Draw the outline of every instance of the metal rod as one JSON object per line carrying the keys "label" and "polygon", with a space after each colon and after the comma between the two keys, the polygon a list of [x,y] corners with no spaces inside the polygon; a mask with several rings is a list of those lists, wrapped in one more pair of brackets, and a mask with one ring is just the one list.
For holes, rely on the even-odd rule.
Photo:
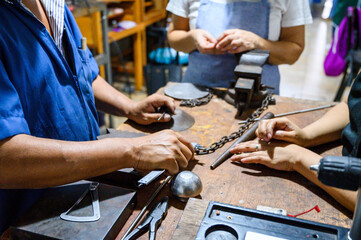
{"label": "metal rod", "polygon": [[167,176],[167,177],[156,190],[152,195],[146,204],[136,218],[125,234],[123,236],[121,239],[122,240],[124,240],[128,234],[132,231],[139,222],[145,213],[148,207],[152,202],[165,185],[170,181],[173,176]]}
{"label": "metal rod", "polygon": [[[332,107],[336,105],[337,104],[329,104],[331,105],[326,105],[318,107],[306,109],[302,110],[294,111],[286,113],[278,114],[275,115],[274,118],[286,116],[294,114],[303,113],[313,111],[319,110]],[[239,121],[238,124],[242,124],[246,122],[247,121]],[[258,118],[254,119],[257,121],[260,119]]]}
{"label": "metal rod", "polygon": [[161,116],[156,120],[159,121],[165,116],[166,112],[163,112]]}
{"label": "metal rod", "polygon": [[231,149],[239,143],[251,140],[255,138],[255,133],[258,127],[260,120],[266,119],[270,119],[274,117],[274,114],[271,112],[267,112],[262,118],[256,122],[238,139],[213,163],[210,168],[213,170],[214,169],[225,161],[234,154],[230,153],[230,149]]}

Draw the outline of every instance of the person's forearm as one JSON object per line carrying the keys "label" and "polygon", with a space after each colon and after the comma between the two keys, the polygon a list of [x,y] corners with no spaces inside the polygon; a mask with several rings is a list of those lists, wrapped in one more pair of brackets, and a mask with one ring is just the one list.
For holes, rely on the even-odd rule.
{"label": "person's forearm", "polygon": [[83,179],[97,176],[114,171],[121,168],[132,167],[131,157],[132,146],[122,139],[105,139],[97,141],[83,142],[71,142],[39,138],[23,134],[20,134],[10,138],[0,141],[0,188],[40,188],[54,186],[68,183]]}
{"label": "person's forearm", "polygon": [[304,24],[299,26],[281,28],[280,36],[278,41],[274,41],[266,40],[262,38],[258,42],[258,48],[270,51],[269,63],[276,65],[283,64],[292,64],[297,61],[302,52],[304,48],[305,41],[304,33],[305,35],[305,28]]}
{"label": "person's forearm", "polygon": [[114,115],[121,116],[128,116],[132,105],[134,102],[123,94],[118,91],[104,80],[102,77],[98,76],[93,82],[92,86],[93,88],[96,106],[98,110]]}
{"label": "person's forearm", "polygon": [[308,140],[306,141],[304,146],[308,147],[320,145],[329,142],[334,141],[339,139],[343,130],[349,122],[349,112],[347,104],[342,102],[335,106],[318,120],[311,124],[307,126],[302,130],[304,130]]}
{"label": "person's forearm", "polygon": [[301,54],[303,50],[303,46],[293,42],[283,41],[272,41],[264,39],[260,39],[257,45],[257,48],[270,51],[270,56],[268,60],[269,63],[274,65],[287,64],[292,64],[296,62]]}
{"label": "person's forearm", "polygon": [[[192,36],[193,32],[193,30],[189,30],[187,22],[189,20],[175,16],[173,16],[173,20],[174,21],[169,24],[167,35],[170,46],[176,50],[179,51],[187,53],[191,52],[196,49],[196,45],[195,44]],[[175,29],[175,24],[179,25],[178,21],[182,21],[182,25],[182,29]]]}
{"label": "person's forearm", "polygon": [[196,49],[196,45],[195,44],[192,36],[193,32],[193,30],[187,30],[189,31],[183,30],[175,30],[172,22],[169,27],[167,36],[168,38],[169,43],[171,47],[178,51],[181,51],[187,53],[191,52]]}
{"label": "person's forearm", "polygon": [[295,170],[298,172],[309,180],[317,185],[323,189],[335,199],[348,209],[354,211],[357,196],[357,192],[345,190],[327,186],[323,184],[318,180],[317,176],[317,172],[310,170],[310,166],[313,165],[318,164],[320,159],[323,157],[307,149],[303,149],[299,156],[300,158],[297,165],[296,163]]}

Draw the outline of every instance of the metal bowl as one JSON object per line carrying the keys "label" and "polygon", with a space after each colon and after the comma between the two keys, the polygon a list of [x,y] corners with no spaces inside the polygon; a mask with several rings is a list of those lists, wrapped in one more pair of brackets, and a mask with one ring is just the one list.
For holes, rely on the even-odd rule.
{"label": "metal bowl", "polygon": [[184,201],[189,198],[197,196],[201,193],[202,189],[202,185],[201,180],[198,175],[190,171],[183,171],[177,174],[172,180],[170,184],[170,188],[172,193],[181,200]]}

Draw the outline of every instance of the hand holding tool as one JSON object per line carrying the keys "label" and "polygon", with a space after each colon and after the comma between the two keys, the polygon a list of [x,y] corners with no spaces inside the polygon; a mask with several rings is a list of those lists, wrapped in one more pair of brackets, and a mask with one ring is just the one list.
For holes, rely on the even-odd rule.
{"label": "hand holding tool", "polygon": [[149,229],[149,238],[150,240],[154,240],[156,236],[156,233],[157,229],[166,215],[168,210],[168,198],[169,197],[165,196],[159,202],[155,204],[153,208],[148,214],[144,221],[132,232],[125,238],[125,240],[129,240],[138,238],[139,236]]}
{"label": "hand holding tool", "polygon": [[157,111],[158,113],[162,113],[162,115],[156,120],[160,121],[163,117],[164,119],[165,114],[173,115],[175,113],[171,112],[171,111],[168,107],[164,106],[160,107]]}

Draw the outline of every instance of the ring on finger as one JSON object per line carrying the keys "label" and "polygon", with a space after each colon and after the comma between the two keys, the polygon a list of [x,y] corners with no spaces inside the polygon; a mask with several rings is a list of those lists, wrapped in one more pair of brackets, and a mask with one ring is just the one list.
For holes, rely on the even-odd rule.
{"label": "ring on finger", "polygon": [[256,151],[260,150],[260,144],[256,144],[255,148],[255,152]]}

